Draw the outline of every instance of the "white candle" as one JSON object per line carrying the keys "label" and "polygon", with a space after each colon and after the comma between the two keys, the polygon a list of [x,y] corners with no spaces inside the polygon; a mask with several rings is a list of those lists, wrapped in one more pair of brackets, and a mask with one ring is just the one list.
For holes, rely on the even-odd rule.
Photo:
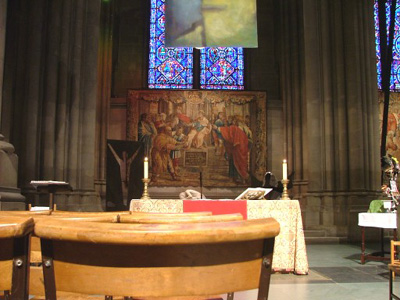
{"label": "white candle", "polygon": [[144,179],[148,179],[148,157],[145,157],[144,162]]}
{"label": "white candle", "polygon": [[285,158],[283,161],[283,166],[282,164],[283,168],[283,180],[287,180],[287,162]]}

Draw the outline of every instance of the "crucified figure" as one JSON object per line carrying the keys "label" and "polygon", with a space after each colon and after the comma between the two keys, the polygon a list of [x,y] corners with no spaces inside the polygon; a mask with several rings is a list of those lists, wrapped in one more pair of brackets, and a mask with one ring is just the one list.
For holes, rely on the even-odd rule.
{"label": "crucified figure", "polygon": [[128,159],[127,156],[127,151],[122,151],[122,158],[118,155],[112,146],[108,143],[108,146],[119,165],[120,166],[120,170],[121,182],[123,190],[128,186],[130,173],[130,167],[133,161],[138,154],[140,148],[138,148]]}

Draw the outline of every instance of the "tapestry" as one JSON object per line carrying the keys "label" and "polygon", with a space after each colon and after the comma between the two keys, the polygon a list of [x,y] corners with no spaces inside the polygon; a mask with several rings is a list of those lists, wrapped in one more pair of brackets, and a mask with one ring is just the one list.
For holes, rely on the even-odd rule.
{"label": "tapestry", "polygon": [[[387,154],[390,154],[397,158],[400,158],[400,93],[390,93],[389,103],[388,124],[387,129],[386,144],[386,148]],[[382,132],[383,109],[384,97],[384,93],[379,91],[379,108],[380,132]]]}
{"label": "tapestry", "polygon": [[142,196],[143,190],[143,185],[142,181],[144,170],[143,164],[144,158],[144,148],[143,143],[139,142],[115,140],[107,140],[107,159],[106,198],[106,211],[115,211],[128,210],[129,206],[128,199],[138,199]]}
{"label": "tapestry", "polygon": [[254,182],[262,181],[266,169],[266,93],[262,92],[175,90],[129,90],[127,102],[127,140],[143,142],[145,156],[149,157],[149,175],[151,179],[150,186],[172,186],[181,187],[193,186],[216,187],[247,187]]}

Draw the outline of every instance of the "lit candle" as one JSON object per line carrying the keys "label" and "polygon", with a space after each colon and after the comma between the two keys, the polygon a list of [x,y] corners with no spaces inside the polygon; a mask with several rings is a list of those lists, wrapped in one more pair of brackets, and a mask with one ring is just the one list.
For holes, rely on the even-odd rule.
{"label": "lit candle", "polygon": [[148,157],[145,157],[144,162],[144,179],[148,179]]}
{"label": "lit candle", "polygon": [[283,180],[287,180],[287,162],[285,158],[283,161]]}

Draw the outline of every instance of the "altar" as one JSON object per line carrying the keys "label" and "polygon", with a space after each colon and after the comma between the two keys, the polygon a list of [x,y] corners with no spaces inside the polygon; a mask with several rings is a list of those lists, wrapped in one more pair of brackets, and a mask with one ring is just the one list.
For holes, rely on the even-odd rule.
{"label": "altar", "polygon": [[259,219],[272,217],[280,223],[280,233],[275,240],[273,263],[272,268],[274,272],[288,273],[291,272],[301,275],[308,274],[309,269],[300,208],[298,200],[198,200],[183,200],[161,199],[151,199],[149,200],[131,200],[130,207],[131,212],[132,211],[170,213],[175,213],[201,211],[210,211],[215,214],[241,213],[245,219]]}

